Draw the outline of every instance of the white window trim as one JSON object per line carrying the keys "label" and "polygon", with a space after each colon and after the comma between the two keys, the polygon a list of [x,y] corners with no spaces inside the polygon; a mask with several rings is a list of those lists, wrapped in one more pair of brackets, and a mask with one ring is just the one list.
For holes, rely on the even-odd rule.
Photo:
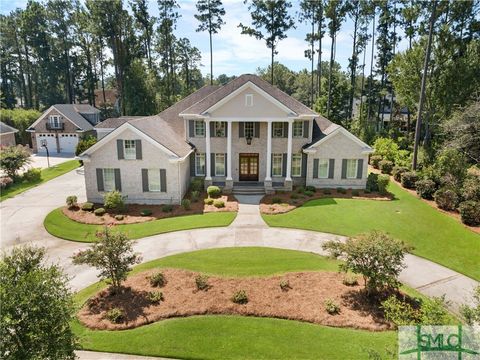
{"label": "white window trim", "polygon": [[[102,171],[103,180],[104,192],[108,192],[116,190],[115,181],[115,172],[114,168],[103,168]],[[107,170],[111,170],[113,175],[113,185],[111,188],[106,186],[107,185],[106,178],[105,174]]]}
{"label": "white window trim", "polygon": [[[147,169],[148,187],[148,191],[151,192],[161,192],[161,187],[162,189],[161,182],[160,169]],[[159,179],[158,185],[159,183],[158,189],[152,189],[151,186],[150,175],[150,171],[154,172],[155,171],[158,175],[158,181]]]}
{"label": "white window trim", "polygon": [[[355,179],[357,178],[358,168],[358,159],[351,159],[347,159],[346,177],[348,179]],[[354,175],[353,177],[349,177],[348,174],[348,162],[349,160],[351,161],[355,161],[355,168]]]}
{"label": "white window trim", "polygon": [[[302,154],[292,154],[291,171],[291,176],[294,177],[301,177],[302,175],[302,158]],[[300,164],[299,169],[299,174],[294,174],[293,170],[294,168],[293,164],[294,160],[294,157],[299,157]]]}
{"label": "white window trim", "polygon": [[[303,121],[294,121],[292,128],[292,136],[295,138],[303,138],[304,136],[304,125]],[[301,134],[299,135],[295,135],[295,125],[297,124],[301,124]]]}
{"label": "white window trim", "polygon": [[[135,140],[127,139],[123,141],[124,157],[125,160],[136,160],[136,142]],[[133,142],[133,147],[134,150],[133,155],[131,154],[127,156],[127,151],[126,142],[129,141]],[[133,149],[132,148],[128,148],[131,149]]]}
{"label": "white window trim", "polygon": [[247,124],[251,124],[252,126],[252,138],[254,138],[256,136],[255,131],[255,123],[253,122],[245,122],[244,125],[244,135],[245,139],[247,137],[246,126]]}
{"label": "white window trim", "polygon": [[246,94],[245,97],[245,106],[248,107],[253,107],[253,94]]}
{"label": "white window trim", "polygon": [[[214,124],[214,133],[215,137],[226,137],[226,123],[224,122],[219,121],[215,121]],[[218,132],[219,130],[223,130],[223,134],[219,135]]]}
{"label": "white window trim", "polygon": [[[205,122],[202,120],[194,120],[194,137],[205,137],[206,130],[205,127]],[[197,135],[197,123],[202,123],[203,129],[203,134],[199,135],[198,133]]]}
{"label": "white window trim", "polygon": [[[284,136],[284,124],[281,122],[273,122],[272,125],[272,138],[283,138]],[[277,125],[281,125],[281,135],[279,136],[278,137],[275,133],[275,126],[279,126]]]}
{"label": "white window trim", "polygon": [[[195,156],[195,176],[205,176],[206,170],[206,157],[205,153],[196,153]],[[204,161],[204,167],[205,169],[203,174],[199,173],[198,172],[197,161],[201,161],[199,160],[202,155],[203,155]]]}
{"label": "white window trim", "polygon": [[[330,163],[329,159],[318,159],[319,161],[319,165],[317,171],[317,177],[320,179],[328,179],[329,177],[329,170]],[[325,176],[321,176],[320,171],[320,161],[326,161],[327,166],[326,169],[327,169],[326,174]]]}
{"label": "white window trim", "polygon": [[[225,154],[221,153],[216,153],[214,158],[215,162],[215,166],[214,168],[215,172],[215,176],[226,176],[225,161]],[[217,156],[221,156],[223,159],[223,161],[218,162],[223,164],[223,174],[219,173],[217,173],[217,161]]]}
{"label": "white window trim", "polygon": [[61,126],[61,116],[59,115],[50,115],[49,118],[49,122],[51,127],[54,128],[60,128]]}
{"label": "white window trim", "polygon": [[[272,175],[270,176],[275,177],[281,177],[283,176],[282,171],[283,173],[283,154],[279,153],[275,153],[273,154],[272,155]],[[275,160],[274,162],[276,156],[279,157],[280,157],[280,174],[274,174],[274,168],[275,170],[274,164]]]}

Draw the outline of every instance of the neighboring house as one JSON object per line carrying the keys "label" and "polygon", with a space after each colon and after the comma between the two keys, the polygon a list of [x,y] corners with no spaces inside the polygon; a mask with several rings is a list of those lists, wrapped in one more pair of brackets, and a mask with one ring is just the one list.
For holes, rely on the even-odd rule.
{"label": "neighboring house", "polygon": [[[405,131],[407,130],[407,126],[408,122],[409,112],[407,106],[399,109],[393,109],[393,120],[400,122],[400,130]],[[388,106],[386,106],[380,111],[379,116],[382,121],[383,119],[383,127],[387,126],[392,120],[392,109]]]}
{"label": "neighboring house", "polygon": [[371,148],[342,127],[332,123],[288,95],[256,76],[247,74],[241,76],[222,86],[205,86],[157,115],[123,121],[118,119],[117,127],[79,156],[84,161],[87,198],[93,202],[101,202],[105,192],[117,189],[127,196],[127,203],[180,203],[193,177],[203,177],[206,186],[213,184],[223,187],[225,192],[235,191],[246,185],[259,187],[271,194],[275,189],[290,190],[293,185],[310,185],[320,188],[327,187],[364,188],[366,184],[368,155],[372,152]]}
{"label": "neighboring house", "polygon": [[104,137],[117,128],[126,122],[139,118],[143,118],[146,116],[120,116],[122,117],[114,118],[110,118],[106,119],[98,124],[94,127],[95,130],[97,135],[97,139],[99,140]]}
{"label": "neighboring house", "polygon": [[45,145],[51,153],[74,153],[80,137],[95,134],[94,128],[100,121],[100,111],[92,106],[85,104],[57,104],[52,106],[48,109],[31,125],[27,131],[31,133],[34,152],[42,153],[46,152]]}
{"label": "neighboring house", "polygon": [[0,121],[0,146],[15,146],[16,144],[15,135],[19,130],[16,129]]}

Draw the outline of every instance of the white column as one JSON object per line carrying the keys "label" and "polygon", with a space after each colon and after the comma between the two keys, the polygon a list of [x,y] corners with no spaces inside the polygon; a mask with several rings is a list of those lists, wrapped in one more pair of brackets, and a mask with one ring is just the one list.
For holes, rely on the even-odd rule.
{"label": "white column", "polygon": [[267,130],[268,128],[267,135],[267,149],[266,170],[266,176],[265,181],[270,181],[272,180],[271,175],[271,158],[272,158],[271,154],[272,140],[272,122],[268,121],[270,122],[267,122]]}
{"label": "white column", "polygon": [[206,157],[205,161],[206,167],[206,176],[205,180],[212,180],[211,173],[211,168],[210,141],[210,121],[206,119],[205,122],[206,145],[206,152],[205,157]]}
{"label": "white column", "polygon": [[287,154],[287,163],[286,176],[285,180],[287,181],[291,181],[291,171],[292,151],[292,141],[293,133],[293,120],[289,120],[288,123],[288,133]]}
{"label": "white column", "polygon": [[227,170],[227,175],[226,180],[233,180],[232,177],[232,171],[231,173],[232,165],[232,122],[228,120],[227,125],[227,167],[226,172]]}

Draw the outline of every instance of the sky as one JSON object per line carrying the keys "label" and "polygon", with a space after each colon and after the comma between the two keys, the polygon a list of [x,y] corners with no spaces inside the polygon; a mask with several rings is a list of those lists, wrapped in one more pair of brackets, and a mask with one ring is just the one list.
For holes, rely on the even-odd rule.
{"label": "sky", "polygon": [[[229,75],[238,75],[246,73],[255,73],[258,67],[267,67],[270,63],[270,51],[263,41],[240,33],[238,24],[251,25],[251,20],[247,6],[240,0],[223,0],[224,7],[226,12],[224,19],[225,23],[220,31],[213,38],[214,77],[223,73]],[[296,71],[310,68],[310,61],[304,57],[304,52],[309,46],[304,39],[309,30],[310,26],[298,21],[299,0],[292,0],[292,5],[290,13],[295,21],[296,28],[287,32],[288,37],[280,42],[275,60]],[[210,56],[208,32],[196,32],[199,22],[193,17],[196,12],[195,1],[191,0],[179,0],[181,17],[178,22],[175,34],[178,38],[185,37],[189,39],[192,45],[197,47],[202,52],[201,72],[205,75],[210,71]],[[351,20],[347,19],[337,36],[336,61],[340,63],[343,69],[347,70],[348,60],[352,52],[352,43],[353,25]],[[5,14],[18,7],[25,8],[27,0],[0,0],[0,13]],[[322,59],[329,60],[331,40],[326,33],[322,42]],[[152,16],[158,16],[157,0],[151,0],[148,5]],[[366,72],[370,67],[370,61],[371,43],[368,44],[367,51]],[[407,42],[405,38],[398,43],[397,52],[407,48]],[[128,0],[123,1],[128,4]]]}

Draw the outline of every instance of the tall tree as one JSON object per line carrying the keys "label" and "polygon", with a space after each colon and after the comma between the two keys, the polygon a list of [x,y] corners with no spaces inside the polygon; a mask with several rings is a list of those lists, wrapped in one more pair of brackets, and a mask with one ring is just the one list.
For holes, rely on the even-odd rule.
{"label": "tall tree", "polygon": [[221,17],[225,15],[225,11],[221,0],[199,0],[196,5],[198,13],[193,16],[201,23],[196,30],[197,32],[202,31],[208,31],[209,35],[210,53],[210,85],[213,85],[213,57],[212,38],[212,34],[216,34],[220,30],[222,25],[225,23]]}
{"label": "tall tree", "polygon": [[189,39],[185,38],[180,38],[176,44],[176,48],[177,60],[180,65],[180,74],[183,79],[184,87],[184,95],[188,95],[192,92],[193,84],[194,73],[196,69],[198,69],[201,59],[201,53],[199,49],[191,45]]}
{"label": "tall tree", "polygon": [[285,0],[253,0],[248,7],[252,20],[253,27],[246,26],[241,23],[238,26],[243,30],[240,33],[255,37],[257,39],[265,41],[267,48],[271,49],[271,83],[274,84],[274,57],[277,53],[278,42],[288,37],[286,33],[289,29],[294,28],[294,22],[287,10],[292,6],[291,3]]}
{"label": "tall tree", "polygon": [[141,33],[140,38],[148,63],[149,68],[152,69],[152,51],[153,29],[156,21],[155,17],[150,16],[148,8],[148,4],[147,0],[132,0],[130,3],[135,21],[135,25],[137,29],[139,29]]}

